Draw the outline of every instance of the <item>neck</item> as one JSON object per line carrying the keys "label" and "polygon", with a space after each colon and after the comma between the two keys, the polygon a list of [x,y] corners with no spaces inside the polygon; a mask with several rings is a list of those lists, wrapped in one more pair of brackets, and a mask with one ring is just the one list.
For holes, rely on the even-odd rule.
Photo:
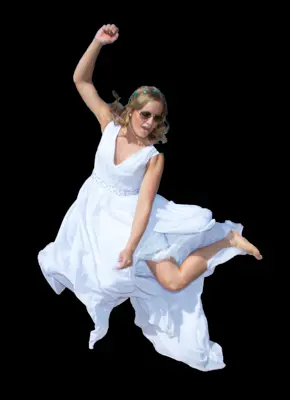
{"label": "neck", "polygon": [[147,138],[143,138],[138,136],[135,132],[130,121],[128,125],[124,130],[124,132],[126,136],[129,143],[133,143],[140,146],[145,146],[149,144],[149,142]]}

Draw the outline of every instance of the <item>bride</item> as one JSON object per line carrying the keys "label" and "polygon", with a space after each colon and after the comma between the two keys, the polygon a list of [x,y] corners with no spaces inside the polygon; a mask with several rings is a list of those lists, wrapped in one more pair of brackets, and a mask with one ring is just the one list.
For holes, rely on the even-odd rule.
{"label": "bride", "polygon": [[258,260],[262,259],[259,250],[242,235],[243,225],[227,221],[220,223],[215,221],[210,210],[194,205],[176,204],[157,194],[164,167],[164,155],[156,150],[154,145],[160,141],[165,143],[168,129],[166,99],[157,87],[141,86],[133,94],[124,108],[116,95],[116,101],[110,106],[101,99],[92,81],[94,66],[103,45],[114,43],[120,34],[115,24],[101,27],[76,67],[73,79],[80,96],[99,121],[102,135],[96,154],[93,173],[83,185],[76,199],[65,216],[55,240],[39,252],[38,258],[41,269],[50,286],[59,294],[67,287],[85,304],[94,324],[94,329],[91,333],[89,343],[91,349],[108,331],[110,313],[115,306],[130,298],[136,314],[135,322],[159,353],[183,362],[194,368],[204,371],[219,369],[225,366],[221,347],[209,339],[208,328],[201,301],[204,278],[213,273],[217,265],[224,263],[237,255],[252,255]]}

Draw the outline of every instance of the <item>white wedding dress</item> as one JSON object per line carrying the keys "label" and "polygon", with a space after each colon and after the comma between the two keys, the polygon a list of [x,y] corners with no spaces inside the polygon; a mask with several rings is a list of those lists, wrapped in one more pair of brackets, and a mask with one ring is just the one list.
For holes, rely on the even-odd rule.
{"label": "white wedding dress", "polygon": [[148,160],[158,152],[154,146],[145,147],[132,155],[119,165],[114,164],[115,143],[120,127],[110,122],[104,131],[96,153],[93,173],[83,184],[76,199],[65,216],[55,240],[38,253],[38,261],[45,278],[58,295],[68,287],[86,307],[94,323],[94,329],[90,334],[89,349],[108,332],[110,311],[129,297],[136,313],[135,324],[142,329],[143,334],[152,342],[157,352],[185,363],[203,372],[225,367],[221,346],[209,339],[208,327],[201,300],[204,278],[213,273],[216,266],[244,252],[236,248],[228,248],[220,251],[209,261],[207,271],[187,287],[179,292],[171,292],[163,288],[154,277],[144,260],[159,261],[173,256],[179,265],[191,251],[224,238],[231,229],[242,232],[243,226],[229,221],[220,224],[213,219],[211,211],[195,205],[179,205],[156,194],[147,228],[134,254],[133,266],[122,270],[117,270],[119,253],[124,249],[129,237],[137,203],[139,190]]}

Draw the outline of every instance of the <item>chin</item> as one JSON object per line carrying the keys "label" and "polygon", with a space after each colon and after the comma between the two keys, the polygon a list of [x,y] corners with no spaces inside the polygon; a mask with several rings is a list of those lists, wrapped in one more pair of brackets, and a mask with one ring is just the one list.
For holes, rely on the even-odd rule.
{"label": "chin", "polygon": [[139,137],[144,139],[148,137],[153,130],[146,130],[140,126],[137,125],[137,126],[133,124],[132,126],[133,130],[136,134]]}
{"label": "chin", "polygon": [[144,133],[145,132],[141,132],[137,135],[140,137],[145,139],[146,138],[150,135],[149,134],[148,132]]}
{"label": "chin", "polygon": [[145,130],[142,128],[141,127],[138,131],[138,135],[142,137],[142,138],[146,138],[150,135],[151,131]]}

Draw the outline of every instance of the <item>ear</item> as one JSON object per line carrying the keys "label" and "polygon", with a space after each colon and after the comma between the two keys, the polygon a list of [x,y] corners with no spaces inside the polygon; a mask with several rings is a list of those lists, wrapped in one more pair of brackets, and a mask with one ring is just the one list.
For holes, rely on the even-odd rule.
{"label": "ear", "polygon": [[126,111],[125,122],[126,127],[129,123],[129,121],[132,115],[132,109],[128,107]]}
{"label": "ear", "polygon": [[130,119],[132,117],[133,113],[133,109],[130,107],[128,107],[127,110],[127,115]]}

